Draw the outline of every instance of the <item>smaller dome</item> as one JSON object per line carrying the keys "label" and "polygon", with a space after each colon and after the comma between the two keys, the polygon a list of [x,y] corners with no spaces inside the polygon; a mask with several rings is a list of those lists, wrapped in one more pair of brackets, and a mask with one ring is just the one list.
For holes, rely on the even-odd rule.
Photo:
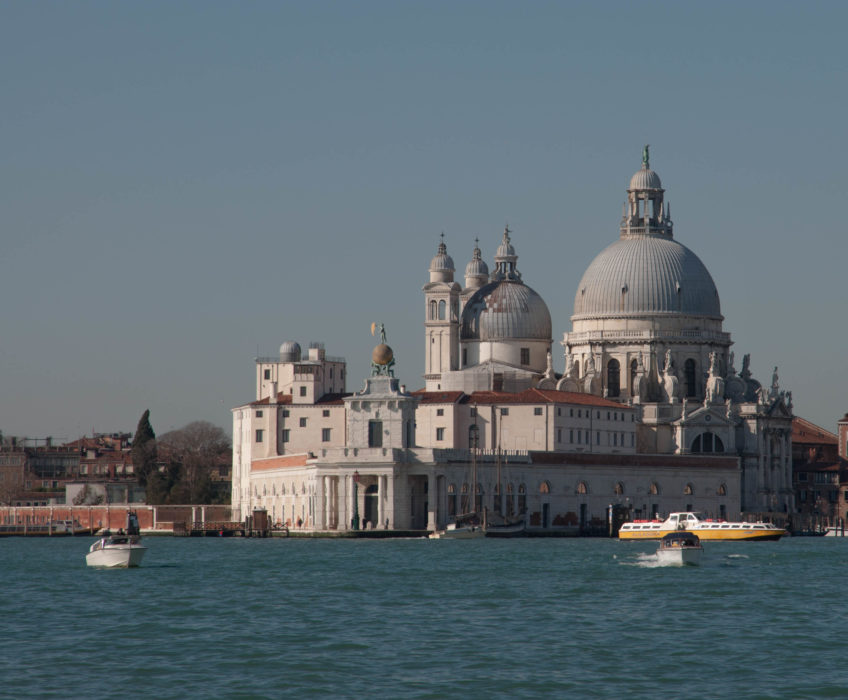
{"label": "smaller dome", "polygon": [[382,343],[377,345],[372,352],[372,363],[382,366],[388,365],[393,360],[393,351],[389,345]]}
{"label": "smaller dome", "polygon": [[475,245],[472,260],[467,265],[465,271],[465,278],[485,276],[487,278],[489,273],[488,266],[482,258],[481,251],[478,245]]}
{"label": "smaller dome", "polygon": [[454,262],[451,257],[447,254],[445,242],[443,240],[439,245],[437,254],[434,257],[431,262],[429,270],[432,272],[441,271],[455,271],[455,267]]}
{"label": "smaller dome", "polygon": [[300,345],[296,342],[292,341],[286,341],[281,344],[279,352],[281,362],[298,362],[301,360],[302,352]]}
{"label": "smaller dome", "polygon": [[633,175],[630,181],[629,190],[662,190],[662,185],[660,178],[656,172],[648,168],[644,167]]}
{"label": "smaller dome", "polygon": [[503,239],[496,252],[496,258],[517,258],[516,252],[514,247],[511,243],[509,236],[510,231],[507,226],[505,230]]}

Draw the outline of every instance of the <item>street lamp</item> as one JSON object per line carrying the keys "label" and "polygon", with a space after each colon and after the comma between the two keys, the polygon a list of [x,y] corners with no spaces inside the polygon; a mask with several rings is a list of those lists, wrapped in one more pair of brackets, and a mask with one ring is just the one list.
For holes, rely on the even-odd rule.
{"label": "street lamp", "polygon": [[358,470],[355,470],[353,477],[354,514],[353,521],[353,530],[359,530],[360,521],[358,505],[358,485],[360,480],[360,476]]}

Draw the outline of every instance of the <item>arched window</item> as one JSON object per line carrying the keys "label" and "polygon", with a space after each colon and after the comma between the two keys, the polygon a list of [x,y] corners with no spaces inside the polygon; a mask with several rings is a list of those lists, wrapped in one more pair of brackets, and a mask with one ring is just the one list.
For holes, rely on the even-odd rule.
{"label": "arched window", "polygon": [[527,513],[526,496],[526,488],[524,484],[520,484],[518,494],[518,505],[519,515],[523,515]]}
{"label": "arched window", "polygon": [[683,494],[686,495],[692,495],[694,494],[694,490],[692,484],[688,484],[684,487]]}
{"label": "arched window", "polygon": [[580,481],[577,486],[576,490],[577,494],[582,495],[588,495],[588,487],[585,481]]}
{"label": "arched window", "polygon": [[611,359],[608,363],[607,368],[607,388],[609,397],[618,397],[620,394],[620,365],[619,361],[615,359]]}
{"label": "arched window", "polygon": [[617,495],[623,495],[624,491],[623,485],[621,482],[617,482],[614,487],[614,494]]}
{"label": "arched window", "polygon": [[510,516],[514,514],[514,505],[513,501],[514,495],[514,488],[512,482],[506,484],[506,515]]}
{"label": "arched window", "polygon": [[475,449],[479,447],[479,429],[477,425],[470,425],[469,428],[468,438],[469,440],[469,449]]}
{"label": "arched window", "polygon": [[684,370],[686,386],[686,397],[695,397],[697,393],[696,376],[696,365],[694,360],[690,358],[685,361]]}
{"label": "arched window", "polygon": [[697,436],[692,443],[691,452],[696,453],[721,453],[725,452],[723,443],[719,436],[709,432],[705,432]]}
{"label": "arched window", "polygon": [[652,495],[659,495],[659,488],[657,483],[653,481],[650,485],[649,490],[649,494]]}
{"label": "arched window", "polygon": [[457,510],[457,499],[456,488],[455,484],[452,483],[447,485],[447,496],[448,516],[453,517],[456,515]]}
{"label": "arched window", "polygon": [[445,320],[446,316],[446,303],[443,299],[438,302],[438,320]]}
{"label": "arched window", "polygon": [[429,306],[429,320],[436,320],[437,316],[437,305],[435,300],[431,300]]}
{"label": "arched window", "polygon": [[551,490],[551,487],[549,482],[547,481],[543,481],[540,485],[539,492],[542,494],[549,494]]}
{"label": "arched window", "polygon": [[717,495],[720,496],[726,496],[727,494],[727,488],[725,484],[720,484],[717,490]]}
{"label": "arched window", "polygon": [[636,378],[638,366],[637,360],[633,359],[630,364],[630,395],[635,397],[636,393]]}

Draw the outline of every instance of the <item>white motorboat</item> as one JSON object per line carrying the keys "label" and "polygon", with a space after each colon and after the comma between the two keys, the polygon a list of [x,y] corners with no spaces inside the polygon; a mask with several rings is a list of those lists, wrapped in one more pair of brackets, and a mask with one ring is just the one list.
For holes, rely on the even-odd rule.
{"label": "white motorboat", "polygon": [[690,532],[680,531],[665,535],[660,541],[657,553],[658,563],[670,565],[699,565],[703,549],[698,536]]}
{"label": "white motorboat", "polygon": [[92,544],[86,556],[86,564],[91,567],[108,568],[120,568],[139,567],[146,549],[141,543],[137,516],[134,511],[128,511],[127,516],[127,525],[126,532],[122,529],[115,533],[105,530],[99,539]]}
{"label": "white motorboat", "polygon": [[437,530],[429,535],[429,539],[470,539],[483,537],[487,534],[475,514],[467,514],[457,518],[456,522],[448,524],[444,530]]}

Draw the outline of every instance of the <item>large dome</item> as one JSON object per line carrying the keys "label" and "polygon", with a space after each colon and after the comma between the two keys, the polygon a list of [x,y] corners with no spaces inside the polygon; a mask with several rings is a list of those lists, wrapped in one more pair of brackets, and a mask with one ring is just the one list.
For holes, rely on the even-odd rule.
{"label": "large dome", "polygon": [[577,290],[572,320],[600,317],[641,316],[659,314],[678,314],[702,316],[721,319],[719,296],[712,277],[700,259],[689,249],[669,237],[653,235],[625,237],[611,244],[596,257],[585,272]]}
{"label": "large dome", "polygon": [[466,304],[462,312],[460,333],[462,340],[478,340],[485,341],[519,339],[537,339],[550,341],[552,332],[551,316],[546,304],[536,292],[521,282],[512,280],[498,280],[485,285],[475,292]]}

